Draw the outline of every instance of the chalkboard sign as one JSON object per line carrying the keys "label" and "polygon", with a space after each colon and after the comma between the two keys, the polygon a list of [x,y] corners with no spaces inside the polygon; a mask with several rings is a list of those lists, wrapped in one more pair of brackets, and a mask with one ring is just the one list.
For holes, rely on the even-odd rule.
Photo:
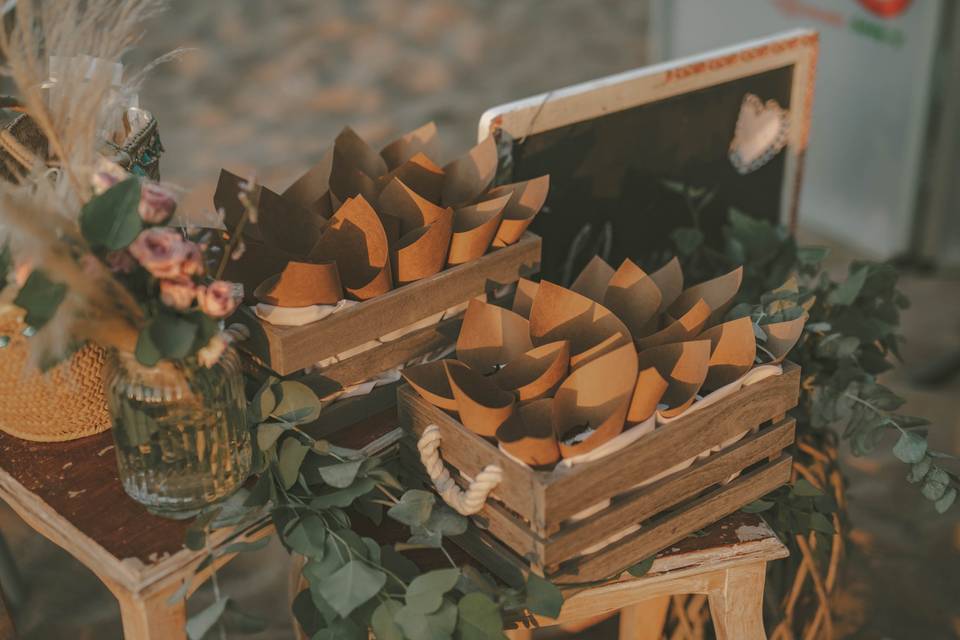
{"label": "chalkboard sign", "polygon": [[[480,138],[492,131],[508,151],[512,180],[523,180],[550,173],[551,187],[547,204],[532,228],[544,238],[542,276],[566,285],[592,255],[599,254],[615,265],[627,256],[639,262],[668,248],[672,229],[691,226],[695,215],[707,236],[716,235],[725,216],[711,213],[731,207],[760,218],[793,224],[812,99],[817,37],[814,32],[798,31],[691,58],[630,72],[537,96],[489,110],[480,121]],[[696,201],[702,211],[691,210],[691,194],[712,194]]]}

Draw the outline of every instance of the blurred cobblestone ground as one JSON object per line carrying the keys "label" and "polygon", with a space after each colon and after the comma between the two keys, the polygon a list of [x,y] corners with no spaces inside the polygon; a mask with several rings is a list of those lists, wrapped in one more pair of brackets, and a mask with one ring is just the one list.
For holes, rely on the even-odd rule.
{"label": "blurred cobblestone ground", "polygon": [[[638,66],[645,62],[646,0],[269,0],[173,0],[171,8],[152,25],[136,58],[143,62],[178,47],[194,48],[153,73],[142,93],[142,104],[157,114],[167,152],[163,161],[164,178],[187,188],[214,181],[222,165],[255,169],[265,183],[281,189],[318,157],[342,126],[350,125],[375,144],[432,119],[438,123],[447,157],[473,143],[480,114],[490,106]],[[960,637],[958,514],[939,519],[903,478],[904,467],[890,457],[850,462],[853,484],[851,511],[860,548],[852,552],[836,625],[838,636],[868,639],[929,640]],[[6,507],[1,507],[0,524],[33,590],[17,621],[25,640],[119,638],[118,608],[101,584],[67,555],[31,533]],[[905,410],[929,416],[938,427],[934,439],[939,449],[958,453],[957,380],[934,390],[917,390],[909,385],[908,370],[951,347],[960,348],[957,282],[910,277],[903,282],[915,305],[905,316],[907,366],[890,380],[910,401]],[[287,555],[275,540],[267,549],[232,563],[222,572],[221,587],[251,611],[269,618],[270,628],[255,639],[290,638],[286,585]],[[614,623],[579,637],[613,638]],[[190,606],[203,607],[203,593]]]}

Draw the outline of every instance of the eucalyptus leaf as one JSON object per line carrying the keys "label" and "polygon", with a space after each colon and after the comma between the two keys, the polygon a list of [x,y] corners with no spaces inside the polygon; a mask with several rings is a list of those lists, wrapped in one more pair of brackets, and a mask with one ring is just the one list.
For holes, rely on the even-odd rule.
{"label": "eucalyptus leaf", "polygon": [[406,492],[402,495],[399,502],[388,510],[387,515],[393,519],[409,526],[424,526],[429,519],[436,499],[433,494],[426,491],[413,489]]}
{"label": "eucalyptus leaf", "polygon": [[634,577],[641,577],[649,572],[653,565],[656,556],[650,556],[642,561],[633,565],[626,570]]}
{"label": "eucalyptus leaf", "polygon": [[353,482],[363,462],[362,460],[357,460],[318,467],[319,474],[326,483],[337,488],[344,488],[350,486]]}
{"label": "eucalyptus leaf", "polygon": [[444,595],[455,587],[460,575],[460,570],[451,568],[430,571],[417,577],[410,583],[405,596],[407,609],[414,610],[422,614],[432,613],[440,607]]}
{"label": "eucalyptus leaf", "polygon": [[371,626],[377,640],[404,640],[402,631],[395,621],[395,617],[402,608],[403,605],[395,600],[389,599],[382,602],[374,612],[371,621]]}
{"label": "eucalyptus leaf", "polygon": [[813,497],[822,495],[824,493],[804,478],[799,478],[794,484],[792,489],[793,495],[804,497]]}
{"label": "eucalyptus leaf", "polygon": [[901,435],[897,442],[893,448],[893,452],[896,457],[903,462],[910,464],[917,464],[924,460],[927,450],[927,440],[923,436],[911,431],[905,431]]}
{"label": "eucalyptus leaf", "polygon": [[297,479],[300,467],[310,447],[301,443],[296,437],[288,437],[283,441],[278,458],[278,470],[284,488],[288,489],[293,486]]}
{"label": "eucalyptus leaf", "polygon": [[386,583],[386,574],[368,566],[363,562],[358,560],[351,560],[331,576],[329,580],[320,585],[319,592],[330,606],[342,617],[347,617],[355,609],[375,596]]}
{"label": "eucalyptus leaf", "polygon": [[319,494],[311,500],[311,506],[316,509],[323,510],[335,507],[338,508],[344,508],[348,507],[358,498],[369,493],[375,489],[376,484],[372,479],[366,478],[361,478],[348,487]]}
{"label": "eucalyptus leaf", "polygon": [[678,253],[684,256],[688,256],[694,253],[703,243],[704,239],[704,235],[699,229],[682,227],[678,227],[670,233],[670,237],[677,248]]}
{"label": "eucalyptus leaf", "polygon": [[408,604],[397,613],[395,620],[410,640],[450,640],[455,630],[456,626],[458,611],[456,606],[449,602],[443,602],[441,606],[433,613],[425,615],[412,609]]}
{"label": "eucalyptus leaf", "polygon": [[527,577],[526,586],[526,597],[525,604],[528,610],[535,614],[553,618],[558,618],[563,602],[563,595],[557,587],[542,577],[530,572]]}
{"label": "eucalyptus leaf", "polygon": [[325,547],[327,530],[326,526],[318,516],[311,514],[307,514],[302,517],[291,527],[289,532],[284,536],[284,540],[290,548],[304,556],[318,560],[323,558]]}
{"label": "eucalyptus leaf", "polygon": [[125,248],[136,238],[143,229],[143,223],[138,212],[141,190],[139,178],[131,177],[112,186],[101,194],[92,198],[83,205],[79,219],[81,232],[85,240],[93,247],[112,251]]}
{"label": "eucalyptus leaf", "polygon": [[760,513],[768,510],[776,504],[771,501],[759,499],[745,506],[740,510],[746,513]]}
{"label": "eucalyptus leaf", "polygon": [[330,622],[311,636],[311,640],[367,640],[368,637],[367,630],[350,619],[334,620]]}
{"label": "eucalyptus leaf", "polygon": [[228,554],[250,552],[256,551],[266,547],[270,541],[269,535],[254,541],[241,541],[232,543],[225,546],[222,551],[222,554]]}
{"label": "eucalyptus leaf", "polygon": [[35,329],[40,329],[52,319],[67,293],[67,288],[64,284],[50,280],[44,271],[40,269],[33,269],[13,300],[13,304],[25,310],[26,314],[24,318],[25,324]]}
{"label": "eucalyptus leaf", "polygon": [[925,478],[921,490],[922,494],[928,499],[932,501],[940,500],[945,494],[950,483],[949,475],[944,471],[937,467],[933,467],[928,473]]}
{"label": "eucalyptus leaf", "polygon": [[498,640],[506,637],[502,630],[503,624],[499,609],[496,604],[486,594],[475,592],[463,596],[457,604],[458,613],[456,630],[458,635],[458,640]]}
{"label": "eucalyptus leaf", "polygon": [[868,266],[861,266],[850,274],[846,280],[835,289],[828,294],[827,302],[832,305],[848,305],[852,304],[860,293],[866,281],[869,271]]}
{"label": "eucalyptus leaf", "polygon": [[941,497],[935,501],[934,505],[937,512],[943,514],[953,505],[957,497],[957,489],[952,487],[947,489]]}
{"label": "eucalyptus leaf", "polygon": [[198,329],[198,324],[173,313],[161,312],[154,317],[148,326],[149,338],[163,358],[174,360],[183,359],[192,352]]}
{"label": "eucalyptus leaf", "polygon": [[272,447],[280,436],[289,429],[283,423],[269,422],[265,422],[257,426],[256,431],[256,435],[258,448],[262,451],[266,451]]}
{"label": "eucalyptus leaf", "polygon": [[315,393],[303,383],[291,380],[285,380],[274,386],[273,391],[279,399],[272,413],[283,420],[292,423],[297,424],[313,422],[319,417],[322,407],[319,399]]}

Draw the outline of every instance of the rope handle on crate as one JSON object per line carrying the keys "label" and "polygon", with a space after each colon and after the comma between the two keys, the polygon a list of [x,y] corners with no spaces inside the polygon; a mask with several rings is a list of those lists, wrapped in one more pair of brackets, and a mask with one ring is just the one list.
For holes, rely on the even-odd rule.
{"label": "rope handle on crate", "polygon": [[439,428],[435,425],[429,425],[422,434],[417,445],[422,463],[439,494],[448,505],[462,515],[467,516],[475,514],[482,510],[489,495],[502,480],[502,470],[496,465],[488,465],[479,473],[466,490],[461,489],[452,479],[442,460],[440,452],[441,436]]}

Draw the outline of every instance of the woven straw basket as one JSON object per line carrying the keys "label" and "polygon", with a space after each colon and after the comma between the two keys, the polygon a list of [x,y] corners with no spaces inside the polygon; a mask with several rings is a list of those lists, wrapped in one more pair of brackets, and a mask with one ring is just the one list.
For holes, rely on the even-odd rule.
{"label": "woven straw basket", "polygon": [[96,434],[107,430],[112,425],[104,394],[102,371],[106,352],[90,344],[76,352],[73,356],[44,374],[28,365],[28,338],[22,334],[26,326],[22,320],[22,310],[12,309],[0,313],[0,344],[8,342],[0,351],[0,430],[22,439],[40,442],[60,442]]}

